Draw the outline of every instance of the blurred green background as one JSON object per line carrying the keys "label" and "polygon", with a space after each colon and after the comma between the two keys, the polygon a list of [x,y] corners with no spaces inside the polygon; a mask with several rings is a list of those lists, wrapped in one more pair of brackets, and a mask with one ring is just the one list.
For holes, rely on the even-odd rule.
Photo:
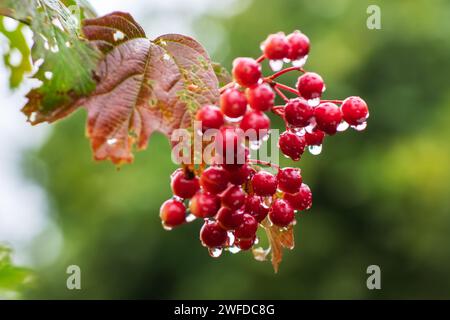
{"label": "blurred green background", "polygon": [[[320,156],[307,155],[296,165],[284,159],[282,165],[301,166],[306,181],[314,192],[314,206],[295,226],[296,248],[285,254],[279,273],[275,275],[270,264],[255,261],[249,253],[225,254],[218,259],[210,258],[198,240],[199,220],[170,232],[162,230],[158,214],[160,204],[170,196],[169,176],[176,166],[171,162],[169,144],[162,135],[153,135],[147,151],[138,153],[134,164],[117,169],[109,163],[94,163],[87,139],[83,139],[86,114],[82,111],[55,125],[50,137],[41,149],[27,154],[24,169],[29,177],[45,187],[51,203],[51,216],[63,233],[63,246],[59,257],[52,265],[37,269],[38,281],[33,289],[26,292],[25,298],[115,298],[246,299],[450,298],[450,90],[450,2],[444,0],[390,1],[254,0],[243,12],[227,17],[204,15],[192,26],[207,49],[213,36],[210,25],[224,31],[221,41],[212,58],[223,63],[229,69],[235,56],[259,56],[259,43],[270,33],[300,29],[310,37],[313,46],[306,68],[321,74],[327,85],[326,98],[344,98],[350,95],[360,95],[369,103],[370,117],[367,130],[361,133],[351,130],[328,139]],[[66,267],[71,264],[80,265],[82,272],[82,291],[66,289]],[[373,264],[380,265],[382,273],[382,290],[368,291],[366,267]],[[371,4],[380,5],[382,30],[370,30],[366,27],[367,7]],[[43,237],[34,243],[37,260],[41,253],[38,248],[47,240]],[[286,84],[293,84],[295,77],[286,76]]]}

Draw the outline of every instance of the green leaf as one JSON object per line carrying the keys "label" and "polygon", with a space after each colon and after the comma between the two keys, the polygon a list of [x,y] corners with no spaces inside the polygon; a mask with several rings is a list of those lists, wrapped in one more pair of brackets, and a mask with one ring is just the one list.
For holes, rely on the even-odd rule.
{"label": "green leaf", "polygon": [[229,74],[228,70],[219,63],[215,62],[212,63],[212,64],[214,72],[219,82],[219,86],[222,87],[226,85],[231,82],[233,80],[230,73]]}

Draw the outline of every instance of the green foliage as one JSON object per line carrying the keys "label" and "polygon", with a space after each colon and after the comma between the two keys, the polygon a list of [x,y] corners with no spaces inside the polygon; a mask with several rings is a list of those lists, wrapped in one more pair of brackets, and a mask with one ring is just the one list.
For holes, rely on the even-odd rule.
{"label": "green foliage", "polygon": [[23,290],[31,285],[34,280],[34,276],[33,272],[29,269],[16,266],[12,264],[11,255],[11,250],[7,247],[0,245],[0,299],[14,299],[20,297]]}

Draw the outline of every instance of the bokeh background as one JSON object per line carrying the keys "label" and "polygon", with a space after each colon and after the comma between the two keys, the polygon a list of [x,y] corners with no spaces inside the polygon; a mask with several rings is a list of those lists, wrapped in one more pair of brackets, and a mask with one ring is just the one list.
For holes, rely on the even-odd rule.
{"label": "bokeh background", "polygon": [[[169,144],[162,135],[153,135],[147,151],[138,153],[134,164],[117,169],[109,163],[95,163],[84,135],[85,115],[83,111],[51,127],[29,128],[19,110],[24,87],[15,93],[5,92],[7,73],[1,68],[2,92],[0,114],[0,139],[2,146],[0,172],[0,241],[9,243],[15,250],[17,262],[33,268],[37,275],[36,283],[20,292],[22,298],[56,298],[73,299],[88,298],[273,299],[450,298],[450,2],[443,0],[392,1],[264,0],[209,1],[205,0],[125,1],[91,0],[94,7],[102,14],[118,9],[132,12],[151,37],[171,31],[196,36],[209,51],[213,59],[230,68],[234,56],[259,56],[259,44],[270,33],[300,29],[310,37],[313,46],[306,68],[321,74],[327,83],[325,98],[344,98],[352,94],[364,97],[370,106],[369,126],[362,134],[351,130],[327,140],[320,156],[307,155],[297,164],[282,159],[282,165],[300,166],[314,194],[314,206],[295,226],[296,249],[285,254],[279,273],[275,275],[270,264],[255,261],[249,253],[225,254],[218,259],[210,258],[198,239],[199,221],[170,232],[162,230],[158,214],[160,204],[170,196],[169,176],[176,166],[171,162]],[[66,289],[66,267],[72,264],[80,265],[82,272],[82,291]],[[380,265],[382,273],[382,289],[370,291],[366,286],[366,267],[373,264]],[[371,3],[381,7],[381,31],[366,28],[367,8]],[[286,76],[285,83],[293,83],[296,79]]]}

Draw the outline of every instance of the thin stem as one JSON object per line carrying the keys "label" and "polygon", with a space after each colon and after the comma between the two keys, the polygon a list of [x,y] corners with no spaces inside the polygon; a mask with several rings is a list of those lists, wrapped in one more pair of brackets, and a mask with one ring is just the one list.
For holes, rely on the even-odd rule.
{"label": "thin stem", "polygon": [[265,78],[265,80],[273,80],[281,76],[286,73],[294,71],[299,71],[303,73],[307,72],[302,68],[300,67],[289,67],[277,72],[270,76]]}
{"label": "thin stem", "polygon": [[266,59],[265,55],[264,55],[260,56],[260,57],[256,59],[256,62],[260,63]]}
{"label": "thin stem", "polygon": [[283,84],[275,82],[271,82],[271,83],[275,88],[279,88],[294,94],[298,96],[300,96],[299,92],[295,89]]}
{"label": "thin stem", "polygon": [[271,111],[275,114],[283,118],[284,120],[284,106],[275,106],[273,107],[272,107]]}
{"label": "thin stem", "polygon": [[290,101],[289,100],[283,93],[276,85],[274,85],[272,86],[275,92],[286,102]]}
{"label": "thin stem", "polygon": [[233,82],[231,82],[219,89],[221,90],[219,90],[220,94],[221,94],[227,90],[228,89],[234,86],[235,84],[234,80]]}
{"label": "thin stem", "polygon": [[320,103],[331,103],[338,104],[342,104],[343,101],[341,100],[320,100]]}
{"label": "thin stem", "polygon": [[271,167],[276,169],[279,170],[280,168],[279,166],[270,162],[256,159],[249,159],[248,161],[253,163],[262,165]]}

